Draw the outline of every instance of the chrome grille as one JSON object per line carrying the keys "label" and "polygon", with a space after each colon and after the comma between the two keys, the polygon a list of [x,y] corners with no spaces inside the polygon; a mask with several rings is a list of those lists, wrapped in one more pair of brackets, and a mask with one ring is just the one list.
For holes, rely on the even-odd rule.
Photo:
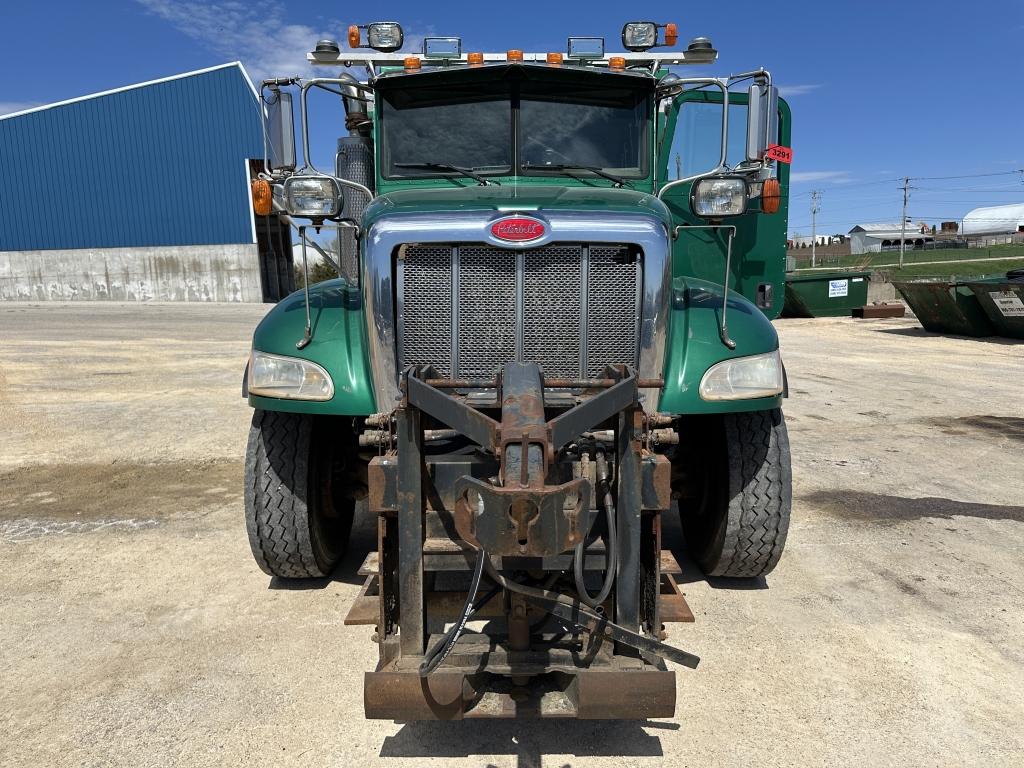
{"label": "chrome grille", "polygon": [[607,363],[637,364],[641,260],[635,247],[620,245],[554,244],[535,249],[513,250],[482,244],[436,245],[411,245],[400,246],[397,279],[399,368],[431,363],[441,375],[462,378],[492,377],[507,360],[537,361],[548,376],[573,377],[598,375]]}

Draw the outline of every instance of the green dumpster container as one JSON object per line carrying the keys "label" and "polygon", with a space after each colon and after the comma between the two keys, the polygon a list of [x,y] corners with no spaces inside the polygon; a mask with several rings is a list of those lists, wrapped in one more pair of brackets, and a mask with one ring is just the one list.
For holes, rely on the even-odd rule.
{"label": "green dumpster container", "polygon": [[992,325],[973,291],[964,283],[945,281],[893,282],[925,330],[933,332],[980,337],[993,335],[994,331]]}
{"label": "green dumpster container", "polygon": [[1012,279],[1008,274],[1008,279],[997,281],[983,281],[971,282],[967,284],[991,322],[996,334],[1012,338],[1024,339],[1024,276]]}
{"label": "green dumpster container", "polygon": [[784,307],[782,313],[783,317],[807,317],[850,316],[854,307],[861,307],[867,304],[867,293],[870,271],[842,271],[801,274],[792,273],[786,278]]}

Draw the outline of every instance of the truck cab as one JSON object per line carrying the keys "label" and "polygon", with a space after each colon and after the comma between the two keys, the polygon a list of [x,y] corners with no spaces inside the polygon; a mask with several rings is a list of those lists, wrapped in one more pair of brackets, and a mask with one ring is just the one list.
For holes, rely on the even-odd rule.
{"label": "truck cab", "polygon": [[[355,514],[375,515],[379,538],[362,599],[371,608],[381,662],[364,680],[367,717],[418,719],[500,716],[655,717],[674,713],[675,677],[665,661],[696,667],[697,656],[663,642],[672,568],[661,548],[661,514],[679,514],[688,553],[709,576],[762,577],[776,566],[786,540],[791,500],[788,441],[781,409],[786,380],[773,319],[782,308],[791,116],[765,69],[724,77],[685,77],[686,65],[712,63],[718,55],[707,38],[695,38],[683,51],[658,52],[677,45],[676,25],[632,21],[623,27],[623,53],[606,53],[601,38],[570,38],[564,52],[463,53],[460,38],[427,38],[420,55],[401,54],[401,25],[383,22],[348,29],[349,49],[321,40],[308,58],[327,68],[363,66],[367,74],[264,81],[262,89],[268,141],[263,175],[253,185],[256,212],[294,225],[306,267],[314,251],[338,270],[339,278],[304,287],[271,310],[255,331],[244,389],[254,412],[246,463],[246,522],[254,557],[266,573],[283,578],[324,578],[341,560]],[[307,95],[315,89],[337,95],[347,114],[333,169],[317,169],[309,143]],[[338,249],[329,253],[314,235],[336,228]],[[295,140],[295,95],[300,108],[301,166]],[[491,615],[484,630],[466,631],[467,622]]]}

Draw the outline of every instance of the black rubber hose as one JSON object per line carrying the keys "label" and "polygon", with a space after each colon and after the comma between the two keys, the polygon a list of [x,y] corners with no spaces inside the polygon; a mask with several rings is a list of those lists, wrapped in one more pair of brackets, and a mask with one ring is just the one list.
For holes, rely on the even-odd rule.
{"label": "black rubber hose", "polygon": [[605,556],[606,562],[604,580],[599,593],[592,597],[587,590],[584,578],[584,565],[586,538],[577,545],[574,554],[574,574],[576,589],[581,602],[595,609],[599,608],[609,596],[616,576],[617,549],[616,512],[608,478],[608,466],[603,453],[599,452],[596,457],[598,480],[604,491],[603,505],[606,513],[607,529],[607,536]]}
{"label": "black rubber hose", "polygon": [[473,614],[496,594],[500,588],[496,587],[491,593],[474,606],[474,602],[487,558],[485,551],[480,549],[478,554],[465,604],[460,619],[427,653],[419,668],[420,676],[426,676],[436,669],[450,653],[459,637]]}

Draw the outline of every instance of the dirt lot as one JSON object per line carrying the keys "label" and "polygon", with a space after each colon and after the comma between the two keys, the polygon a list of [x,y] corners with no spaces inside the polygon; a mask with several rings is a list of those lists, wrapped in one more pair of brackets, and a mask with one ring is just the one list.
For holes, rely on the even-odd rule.
{"label": "dirt lot", "polygon": [[376,662],[370,627],[344,627],[343,617],[359,586],[355,568],[374,541],[369,519],[357,523],[353,550],[334,578],[302,589],[271,581],[258,570],[249,552],[242,519],[241,474],[249,411],[238,392],[251,329],[265,309],[258,306],[0,306],[0,747],[1,765],[528,765],[1020,765],[1024,757],[1024,504],[1020,456],[1024,448],[1024,344],[927,336],[912,321],[786,320],[779,324],[791,387],[787,410],[794,460],[795,503],[788,548],[776,573],[740,589],[702,579],[688,566],[685,588],[698,623],[672,626],[671,641],[704,658],[697,672],[680,668],[678,718],[640,723],[513,723],[395,724],[362,719],[361,677]]}

